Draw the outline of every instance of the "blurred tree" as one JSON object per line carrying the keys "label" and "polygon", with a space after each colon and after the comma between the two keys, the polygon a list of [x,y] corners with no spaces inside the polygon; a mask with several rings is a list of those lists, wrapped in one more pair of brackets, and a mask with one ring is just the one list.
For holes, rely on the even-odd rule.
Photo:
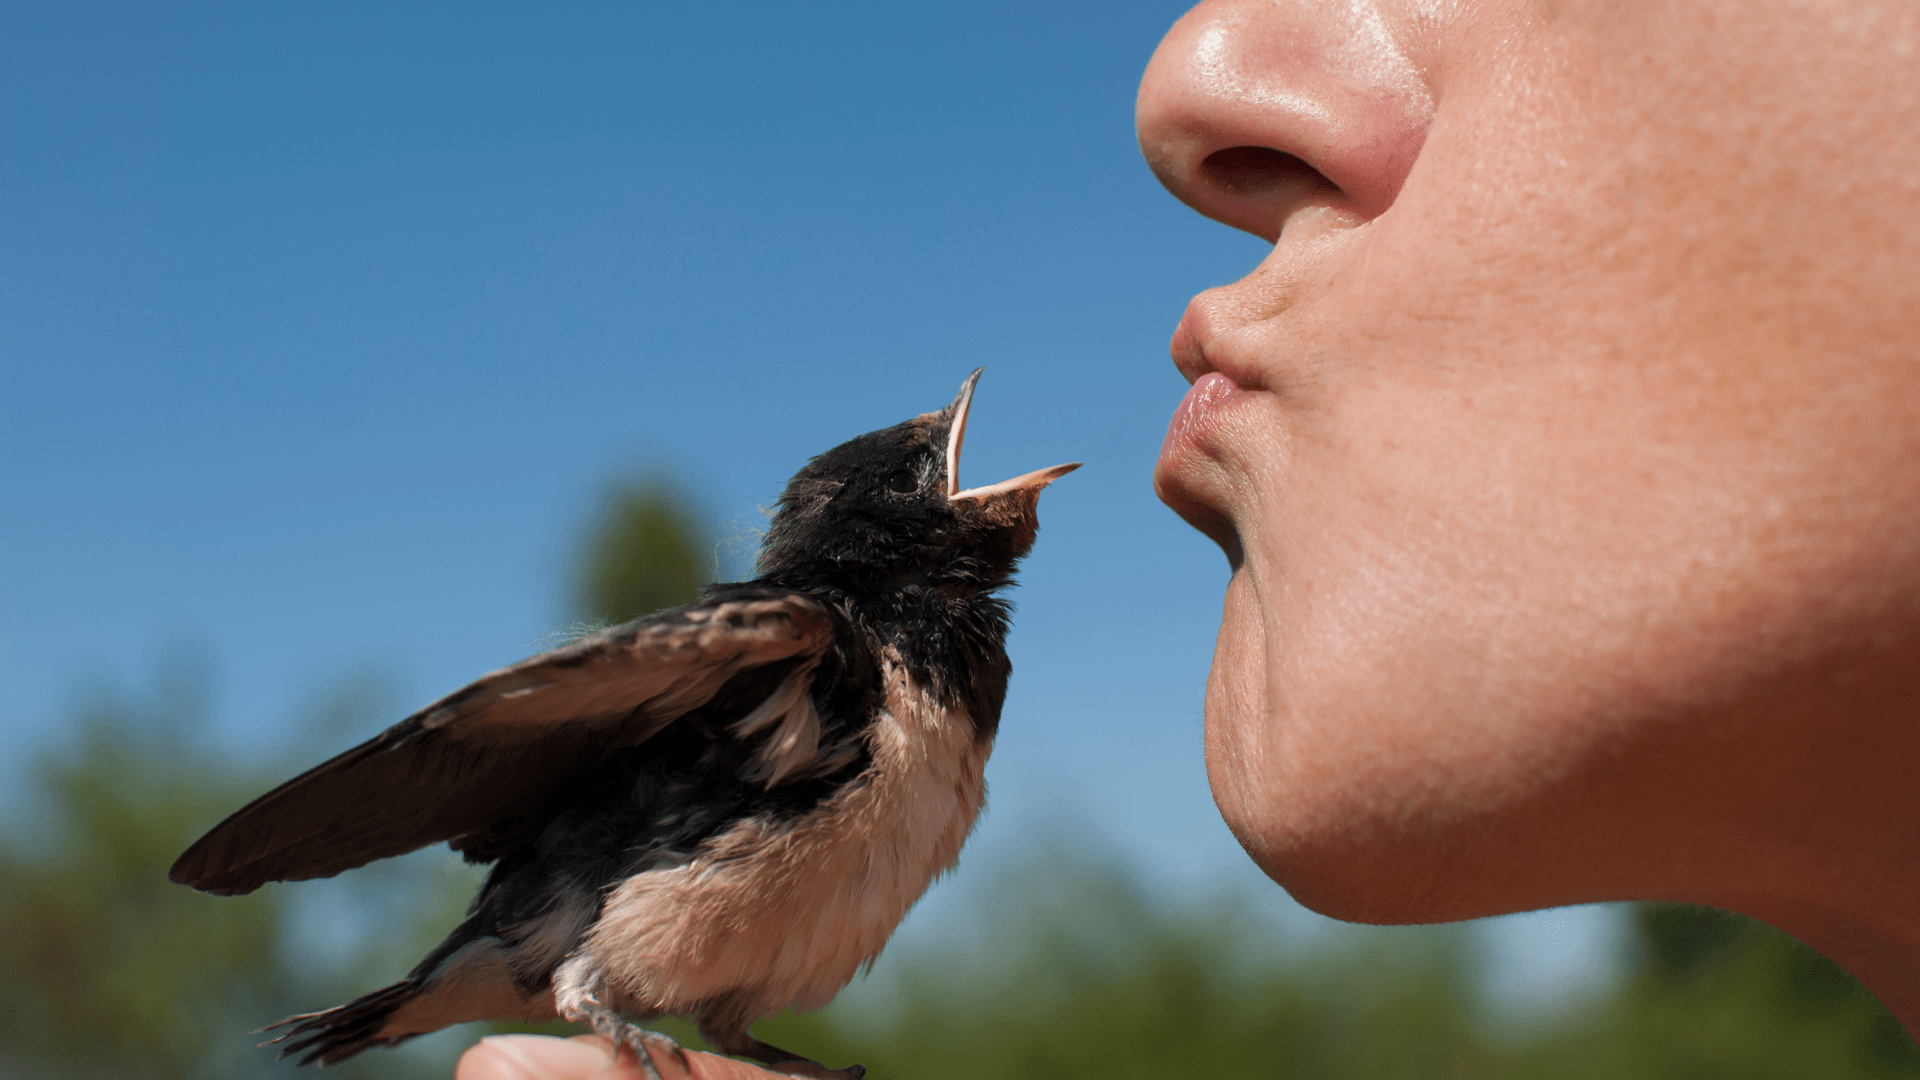
{"label": "blurred tree", "polygon": [[7,850],[0,865],[0,1032],[9,1066],[33,1063],[36,1075],[191,1076],[257,1023],[238,1019],[249,1003],[290,1001],[292,981],[271,959],[278,951],[286,914],[271,892],[238,899],[217,909],[165,880],[166,869],[200,824],[255,793],[233,779],[180,768],[178,746],[108,715],[87,723],[77,755],[41,766],[39,780],[49,799],[36,852]]}
{"label": "blurred tree", "polygon": [[581,615],[591,622],[614,623],[696,600],[700,587],[711,580],[712,546],[693,506],[676,485],[660,477],[620,487],[611,494],[582,554],[575,597]]}
{"label": "blurred tree", "polygon": [[[206,1078],[257,1076],[270,1068],[271,1054],[253,1049],[249,1032],[274,1018],[342,999],[342,971],[304,963],[290,946],[298,920],[278,886],[233,899],[202,896],[167,881],[171,861],[207,826],[267,788],[281,770],[239,769],[195,742],[205,720],[204,695],[182,687],[183,679],[152,703],[105,697],[79,715],[74,746],[42,761],[32,774],[38,799],[0,848],[0,1076]],[[363,1065],[347,1075],[421,1076],[445,1073],[410,1059],[375,1071]]]}
{"label": "blurred tree", "polygon": [[888,1014],[878,1020],[835,1005],[818,1017],[783,1015],[756,1029],[777,1045],[813,1050],[832,1063],[863,1062],[872,1076],[912,1080],[983,1077],[1142,1080],[1192,1077],[1321,1079],[1490,1077],[1500,1053],[1474,1020],[1470,976],[1461,947],[1467,939],[1448,927],[1404,933],[1393,951],[1341,948],[1315,956],[1287,950],[1271,928],[1237,909],[1197,910],[1154,906],[1126,875],[1101,858],[1061,848],[1041,850],[981,889],[988,937],[973,951],[913,956],[897,972]]}
{"label": "blurred tree", "polygon": [[[996,939],[1019,944],[983,965],[979,957],[919,955],[908,961],[879,1023],[836,1005],[815,1016],[782,1015],[756,1030],[776,1045],[804,1047],[835,1063],[862,1061],[876,1077],[918,1080],[986,1076],[1001,1078],[1286,1078],[1294,1080],[1883,1080],[1920,1077],[1920,1052],[1872,997],[1821,957],[1769,927],[1728,913],[1657,905],[1636,912],[1648,963],[1612,998],[1519,1041],[1495,1037],[1477,1013],[1465,939],[1444,926],[1396,931],[1394,948],[1288,953],[1261,927],[1238,917],[1153,908],[1098,866],[1062,857],[1041,892],[1077,894],[1073,905],[1037,899],[1035,884],[1012,877],[986,889],[1028,915],[992,923]],[[1677,978],[1668,953],[1678,937],[1686,968]],[[1702,949],[1694,931],[1702,926],[1715,943]]]}
{"label": "blurred tree", "polygon": [[[865,1062],[877,1079],[1283,1077],[1293,1080],[1881,1080],[1920,1077],[1920,1053],[1879,1005],[1839,969],[1776,930],[1721,912],[1666,905],[1636,909],[1637,970],[1616,994],[1553,1028],[1516,1040],[1494,1036],[1478,1014],[1467,938],[1446,927],[1395,933],[1392,949],[1344,945],[1291,951],[1264,925],[1235,911],[1156,907],[1109,858],[1071,854],[1083,844],[1037,845],[1030,860],[983,884],[973,947],[911,956],[898,966],[883,1011],[849,1000],[811,1016],[780,1015],[756,1029],[764,1038],[835,1063]],[[283,1071],[244,1034],[269,1019],[342,1002],[401,975],[458,920],[478,875],[442,849],[379,863],[333,880],[232,898],[199,896],[164,880],[170,861],[202,830],[314,757],[290,764],[238,765],[199,739],[205,700],[186,679],[151,705],[110,698],[80,716],[73,744],[34,772],[40,801],[0,844],[0,1077],[214,1080]],[[692,599],[705,576],[702,531],[669,484],[616,491],[582,561],[578,602],[591,616],[614,621]],[[326,1075],[444,1078],[471,1028],[426,1046],[370,1052]],[[330,708],[329,742],[363,734],[391,712],[363,690]],[[661,1028],[698,1047],[689,1025],[669,1020]]]}
{"label": "blurred tree", "polygon": [[[1660,906],[1640,910],[1641,969],[1615,997],[1517,1044],[1494,1037],[1479,1020],[1464,937],[1442,927],[1397,933],[1390,948],[1290,951],[1265,927],[1234,912],[1156,907],[1108,861],[1039,849],[1032,861],[981,885],[980,940],[969,947],[908,957],[881,1013],[852,1001],[809,1016],[781,1015],[758,1029],[768,1040],[899,1080],[975,1077],[1284,1077],[1306,1080],[1473,1077],[1477,1080],[1868,1080],[1920,1076],[1920,1054],[1872,999],[1823,959],[1769,928],[1718,912]],[[285,771],[237,768],[193,746],[190,710],[145,710],[120,703],[84,716],[76,746],[37,772],[44,799],[32,823],[33,840],[0,846],[0,1076],[218,1079],[281,1071],[244,1034],[267,1019],[336,1003],[397,976],[455,921],[474,877],[439,850],[375,865],[334,881],[229,898],[199,896],[164,882],[166,865],[196,833]],[[448,1050],[472,1041],[474,1032],[456,1032],[434,1052],[373,1051],[327,1075],[402,1077],[449,1076]],[[344,916],[376,928],[369,933],[318,932]],[[687,1025],[665,1027],[697,1047]]]}
{"label": "blurred tree", "polygon": [[1716,1077],[1791,1080],[1808,1077],[1920,1077],[1920,1051],[1884,1007],[1838,965],[1786,934],[1756,920],[1717,909],[1675,904],[1644,905],[1635,910],[1638,972],[1620,996],[1611,1015],[1610,1054],[1619,1075],[1674,1078]]}

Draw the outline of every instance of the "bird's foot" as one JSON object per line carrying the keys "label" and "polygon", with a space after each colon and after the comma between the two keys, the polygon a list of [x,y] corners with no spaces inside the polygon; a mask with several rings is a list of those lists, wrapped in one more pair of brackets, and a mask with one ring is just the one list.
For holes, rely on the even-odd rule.
{"label": "bird's foot", "polygon": [[818,1063],[803,1059],[791,1059],[769,1065],[772,1070],[793,1076],[809,1078],[813,1080],[862,1080],[866,1072],[865,1067],[857,1064],[848,1066],[845,1070],[832,1069]]}
{"label": "bird's foot", "polygon": [[862,1080],[867,1071],[863,1065],[850,1065],[844,1070],[836,1070],[755,1038],[744,1025],[737,1026],[703,1021],[700,1033],[713,1047],[728,1055],[751,1058],[764,1064],[774,1071],[811,1080]]}
{"label": "bird's foot", "polygon": [[684,1073],[692,1071],[684,1050],[671,1036],[648,1029],[624,1019],[612,1009],[596,1005],[581,1010],[586,1021],[596,1033],[610,1040],[617,1059],[623,1050],[631,1051],[647,1080],[664,1080],[649,1051],[673,1056]]}

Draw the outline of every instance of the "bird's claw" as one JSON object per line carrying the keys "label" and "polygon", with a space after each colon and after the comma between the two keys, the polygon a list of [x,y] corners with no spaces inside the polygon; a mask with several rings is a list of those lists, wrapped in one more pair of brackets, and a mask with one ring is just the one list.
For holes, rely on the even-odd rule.
{"label": "bird's claw", "polygon": [[650,1048],[671,1055],[684,1073],[691,1073],[691,1067],[684,1050],[676,1040],[660,1032],[656,1032],[625,1020],[610,1010],[594,1010],[587,1019],[594,1031],[612,1042],[616,1058],[625,1050],[631,1051],[647,1080],[664,1080],[649,1051]]}

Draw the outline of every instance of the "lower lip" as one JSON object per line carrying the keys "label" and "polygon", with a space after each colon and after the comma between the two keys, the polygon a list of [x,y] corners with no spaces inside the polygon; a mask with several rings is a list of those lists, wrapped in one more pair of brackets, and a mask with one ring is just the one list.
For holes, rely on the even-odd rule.
{"label": "lower lip", "polygon": [[1244,394],[1231,380],[1217,372],[1209,372],[1194,382],[1174,413],[1163,441],[1160,458],[1163,465],[1170,465],[1182,452],[1199,446],[1216,420]]}

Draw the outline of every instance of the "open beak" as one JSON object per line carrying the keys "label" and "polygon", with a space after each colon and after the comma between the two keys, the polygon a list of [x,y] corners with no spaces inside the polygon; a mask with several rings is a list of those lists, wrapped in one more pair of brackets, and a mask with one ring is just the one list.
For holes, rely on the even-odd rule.
{"label": "open beak", "polygon": [[1082,463],[1076,462],[1053,466],[983,487],[961,490],[959,486],[958,469],[970,407],[975,388],[984,368],[977,368],[965,381],[951,407],[953,415],[946,457],[947,495],[950,501],[969,499],[983,500],[999,494],[1030,488],[1038,489],[1080,467]]}

